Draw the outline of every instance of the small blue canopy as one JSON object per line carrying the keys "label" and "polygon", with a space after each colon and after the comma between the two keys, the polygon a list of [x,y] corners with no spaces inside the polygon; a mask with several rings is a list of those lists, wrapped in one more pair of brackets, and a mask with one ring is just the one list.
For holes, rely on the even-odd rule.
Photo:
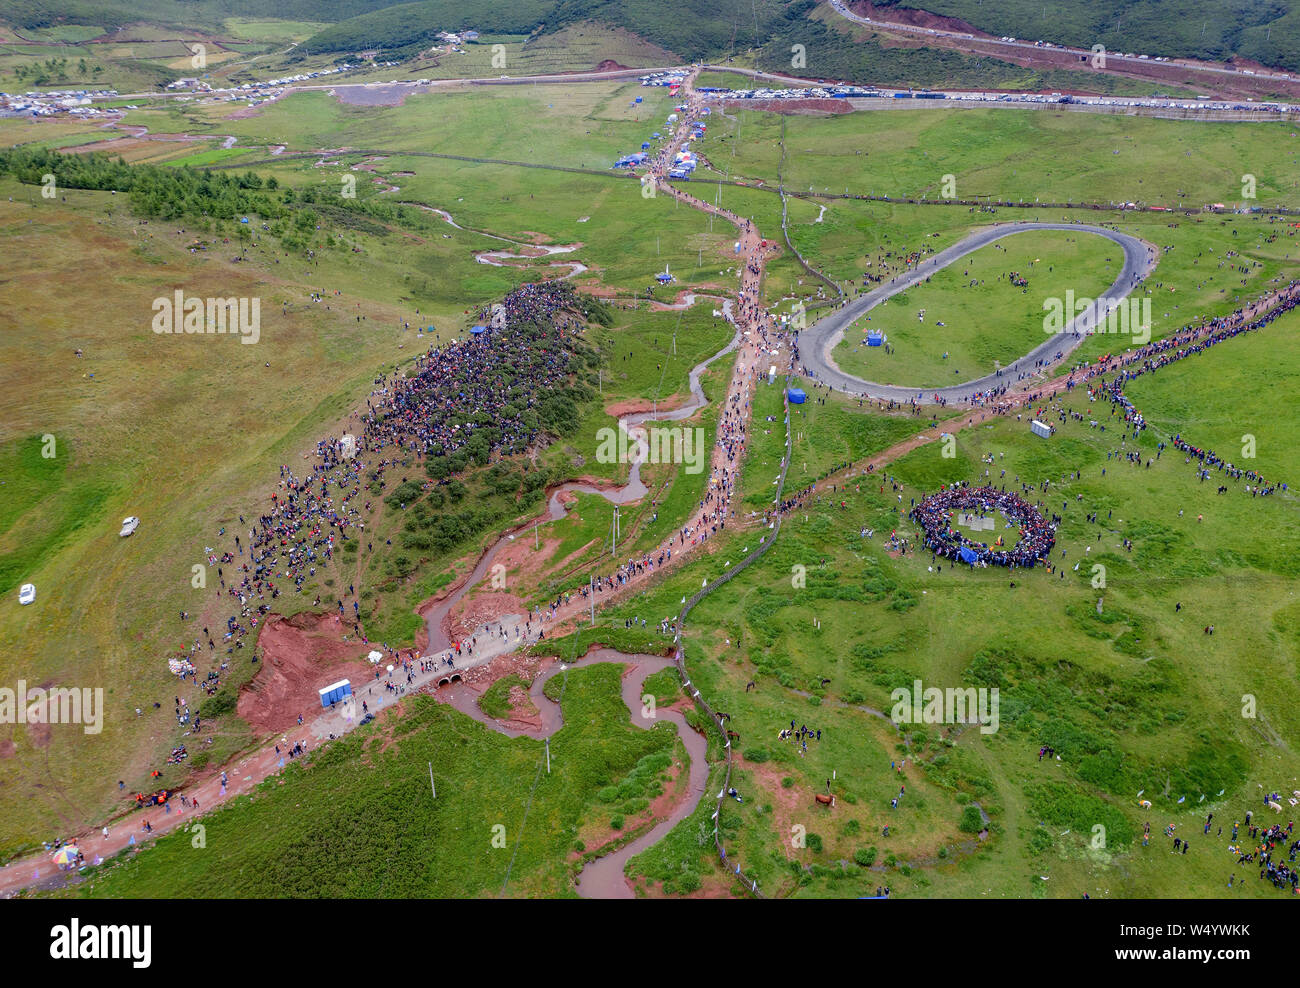
{"label": "small blue canopy", "polygon": [[471,333],[477,336],[486,333],[486,327],[482,325],[477,325],[471,328]]}
{"label": "small blue canopy", "polygon": [[794,404],[802,404],[806,402],[807,396],[803,390],[795,388],[791,388],[787,393],[790,402]]}
{"label": "small blue canopy", "polygon": [[963,546],[959,551],[959,555],[962,562],[972,564],[978,560],[978,554],[969,547]]}

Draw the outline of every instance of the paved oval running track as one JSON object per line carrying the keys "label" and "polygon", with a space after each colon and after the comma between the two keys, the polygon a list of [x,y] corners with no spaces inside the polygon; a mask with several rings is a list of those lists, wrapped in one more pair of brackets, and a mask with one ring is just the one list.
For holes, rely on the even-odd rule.
{"label": "paved oval running track", "polygon": [[1103,227],[1084,224],[1037,222],[1018,222],[981,229],[918,264],[916,267],[822,318],[799,334],[800,364],[804,374],[816,382],[850,394],[878,399],[935,403],[937,398],[952,402],[964,402],[981,393],[1014,385],[1020,373],[1033,370],[1036,361],[1066,356],[1081,344],[1087,333],[1076,328],[1076,323],[1086,323],[1087,314],[1071,321],[1062,332],[1046,337],[1044,342],[1001,371],[955,385],[937,388],[923,388],[875,383],[844,372],[835,363],[830,354],[853,322],[882,302],[915,285],[954,262],[995,241],[1022,232],[1049,230],[1094,234],[1111,240],[1124,250],[1124,264],[1117,278],[1103,296],[1114,301],[1127,297],[1155,268],[1155,248],[1138,238]]}

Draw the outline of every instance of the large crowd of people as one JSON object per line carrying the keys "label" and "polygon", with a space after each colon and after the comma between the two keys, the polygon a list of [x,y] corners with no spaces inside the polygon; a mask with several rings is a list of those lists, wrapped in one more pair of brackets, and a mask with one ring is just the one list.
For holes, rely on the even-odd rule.
{"label": "large crowd of people", "polygon": [[[1039,511],[1015,493],[990,486],[973,487],[961,482],[925,498],[911,510],[909,517],[920,526],[924,534],[923,542],[937,557],[1015,568],[1032,568],[1040,560],[1045,560],[1055,543],[1055,525],[1043,518]],[[1019,541],[1012,547],[977,542],[957,531],[952,522],[953,512],[969,512],[982,515],[1000,513],[1019,527]]]}
{"label": "large crowd of people", "polygon": [[[238,522],[248,530],[233,535],[233,551],[207,550],[208,562],[217,569],[218,594],[231,600],[233,611],[215,637],[207,626],[170,664],[183,681],[193,681],[211,695],[221,680],[212,673],[201,680],[192,662],[205,648],[215,654],[219,636],[227,657],[241,649],[285,589],[303,592],[306,582],[331,562],[340,543],[351,537],[366,541],[366,519],[375,506],[362,492],[363,485],[383,492],[394,469],[411,465],[415,456],[449,454],[466,444],[483,422],[495,426],[490,451],[518,452],[534,441],[541,426],[527,412],[567,382],[573,370],[574,340],[581,328],[572,287],[558,282],[523,286],[504,299],[505,327],[428,351],[407,374],[385,375],[376,380],[354,440],[330,436],[317,443],[311,466],[302,471],[284,463],[267,509],[249,522],[240,514]],[[339,616],[364,643],[356,586],[350,586],[335,601]]]}

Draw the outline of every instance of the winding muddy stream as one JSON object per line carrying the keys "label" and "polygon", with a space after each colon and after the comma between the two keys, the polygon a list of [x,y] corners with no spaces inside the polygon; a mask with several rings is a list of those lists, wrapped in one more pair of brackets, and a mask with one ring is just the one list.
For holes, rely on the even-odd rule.
{"label": "winding muddy stream", "polygon": [[[615,505],[634,503],[645,496],[648,491],[640,476],[640,468],[648,453],[645,424],[652,421],[679,421],[690,417],[708,404],[700,383],[702,374],[715,361],[736,349],[741,341],[738,329],[728,344],[692,369],[689,375],[690,401],[675,410],[664,412],[647,411],[628,414],[618,419],[618,428],[625,435],[629,457],[628,482],[622,486],[604,487],[577,481],[568,482],[550,489],[547,513],[500,537],[482,556],[459,588],[423,612],[428,638],[427,652],[446,651],[452,644],[443,628],[445,619],[471,589],[483,579],[500,550],[511,542],[516,534],[542,520],[557,521],[568,515],[562,499],[570,493],[596,495]],[[723,303],[723,315],[734,325],[730,300]]]}
{"label": "winding muddy stream", "polygon": [[[633,898],[623,873],[627,861],[663,838],[679,822],[693,812],[703,795],[708,773],[705,738],[690,728],[681,714],[675,711],[660,711],[658,717],[674,723],[690,757],[688,795],[664,820],[630,843],[585,865],[577,881],[578,894],[590,898]],[[741,335],[739,327],[724,347],[694,367],[689,374],[690,401],[673,411],[632,413],[618,418],[618,429],[625,435],[629,452],[628,482],[619,487],[601,487],[576,481],[559,485],[550,491],[545,519],[555,521],[567,515],[563,500],[568,493],[595,494],[616,505],[639,501],[648,491],[639,474],[648,452],[645,423],[688,419],[708,404],[700,379],[711,364],[740,347]],[[479,708],[479,692],[459,681],[437,691],[438,698],[475,720],[509,737],[527,736],[540,739],[551,736],[564,723],[559,706],[544,695],[543,689],[551,677],[563,671],[557,666],[531,684],[529,694],[541,716],[542,726],[505,725],[488,716]],[[630,666],[623,679],[622,694],[634,725],[647,729],[654,724],[642,717],[641,690],[646,676],[674,664],[672,658],[639,654],[633,656],[607,648],[593,651],[581,661],[585,664],[604,661]],[[514,532],[503,535],[482,556],[460,587],[423,613],[428,636],[426,654],[446,650],[451,644],[444,628],[445,620],[467,593],[485,577],[499,551],[513,540]],[[735,326],[730,300],[723,303],[724,317]],[[534,523],[529,522],[515,531],[521,531]]]}
{"label": "winding muddy stream", "polygon": [[[674,826],[693,812],[704,794],[707,781],[706,739],[689,727],[681,713],[675,710],[657,710],[655,718],[642,717],[642,689],[647,676],[674,665],[672,657],[625,653],[605,648],[593,651],[573,665],[588,666],[601,662],[625,665],[621,693],[633,726],[648,730],[661,720],[675,724],[689,756],[689,773],[686,798],[680,801],[670,814],[646,833],[618,849],[588,862],[578,876],[577,891],[585,898],[634,898],[624,876],[624,867],[629,859],[662,839]],[[550,737],[564,725],[560,705],[547,697],[543,691],[550,679],[565,672],[564,666],[557,664],[545,674],[536,678],[529,689],[530,698],[540,713],[542,724],[539,728],[516,723],[513,727],[494,720],[483,713],[478,704],[480,693],[463,683],[439,690],[438,697],[465,715],[511,738],[525,736],[539,740]]]}

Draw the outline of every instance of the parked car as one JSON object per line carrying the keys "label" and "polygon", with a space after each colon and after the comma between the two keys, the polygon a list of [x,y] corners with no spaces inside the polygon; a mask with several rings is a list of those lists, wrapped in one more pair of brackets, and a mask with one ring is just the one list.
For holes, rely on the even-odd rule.
{"label": "parked car", "polygon": [[36,587],[32,584],[28,583],[21,586],[18,597],[20,605],[27,605],[34,602],[36,595]]}
{"label": "parked car", "polygon": [[120,537],[127,537],[133,534],[138,527],[140,519],[135,516],[129,516],[123,520],[121,529],[119,533]]}

